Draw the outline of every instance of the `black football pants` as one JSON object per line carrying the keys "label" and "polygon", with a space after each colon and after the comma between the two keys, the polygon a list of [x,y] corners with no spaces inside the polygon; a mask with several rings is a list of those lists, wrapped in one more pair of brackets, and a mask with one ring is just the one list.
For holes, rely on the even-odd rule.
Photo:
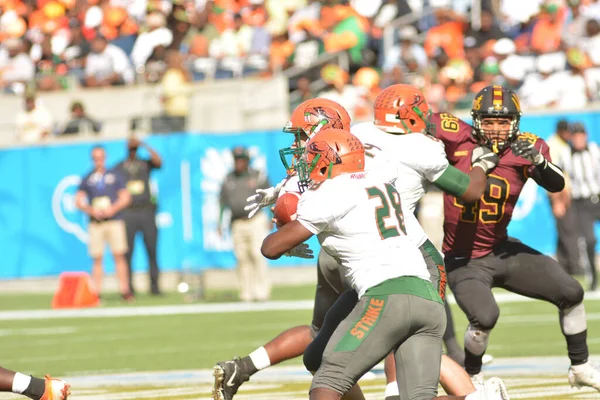
{"label": "black football pants", "polygon": [[595,249],[597,241],[594,230],[594,226],[596,221],[600,220],[600,201],[597,196],[591,199],[576,199],[572,201],[572,206],[575,210],[577,217],[578,224],[580,229],[580,233],[585,239],[589,271],[591,278],[591,282],[590,289],[594,291],[597,287],[597,275],[595,257],[596,256]]}
{"label": "black football pants", "polygon": [[149,261],[150,285],[152,292],[159,292],[159,287],[158,283],[159,277],[159,270],[157,262],[157,241],[158,231],[155,218],[155,206],[140,208],[132,208],[128,209],[123,212],[126,227],[128,247],[127,258],[129,273],[129,285],[131,293],[135,293],[132,280],[132,259],[134,248],[136,233],[141,232]]}
{"label": "black football pants", "polygon": [[550,302],[562,310],[576,305],[583,300],[584,292],[580,284],[573,278],[553,259],[512,238],[509,238],[496,247],[493,252],[481,258],[465,259],[446,257],[445,261],[448,281],[452,292],[459,306],[465,313],[471,325],[481,330],[489,330],[494,327],[498,319],[500,311],[491,291],[492,287],[500,287],[521,295]]}

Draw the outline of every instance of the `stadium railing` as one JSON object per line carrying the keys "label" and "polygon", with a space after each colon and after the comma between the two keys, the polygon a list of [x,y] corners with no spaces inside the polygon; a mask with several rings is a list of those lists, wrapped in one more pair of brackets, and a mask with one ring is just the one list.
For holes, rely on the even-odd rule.
{"label": "stadium railing", "polygon": [[[189,84],[189,112],[186,131],[220,133],[275,129],[282,128],[282,121],[287,121],[289,114],[288,79],[281,74],[271,78],[248,78]],[[103,123],[103,127],[100,138],[122,138],[130,133],[132,120],[141,121],[137,129],[148,134],[151,130],[151,119],[164,115],[161,100],[161,90],[159,85],[138,85],[126,87],[115,87],[96,89],[79,89],[56,92],[38,92],[38,102],[52,114],[55,125],[60,128],[70,120],[70,107],[73,101],[81,101],[90,117]],[[0,115],[0,147],[19,145],[16,139],[16,116],[23,108],[23,97],[14,95],[0,95],[0,107],[3,111]]]}

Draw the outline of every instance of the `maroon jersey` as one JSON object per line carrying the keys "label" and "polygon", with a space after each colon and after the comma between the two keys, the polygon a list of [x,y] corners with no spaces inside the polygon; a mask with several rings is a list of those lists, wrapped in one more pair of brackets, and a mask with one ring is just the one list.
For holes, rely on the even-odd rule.
{"label": "maroon jersey", "polygon": [[[479,202],[468,204],[451,195],[444,193],[444,231],[443,254],[453,256],[478,258],[490,253],[497,243],[507,238],[507,228],[522,188],[529,177],[534,167],[529,160],[515,156],[509,148],[500,155],[500,163],[488,176],[486,189]],[[451,165],[467,174],[471,169],[471,157],[473,149],[479,145],[471,135],[472,127],[455,116],[445,113],[435,113],[430,120],[436,127],[435,136],[444,142],[446,155]],[[550,161],[549,148],[544,140],[530,133],[521,133],[519,137],[531,141],[544,157]]]}

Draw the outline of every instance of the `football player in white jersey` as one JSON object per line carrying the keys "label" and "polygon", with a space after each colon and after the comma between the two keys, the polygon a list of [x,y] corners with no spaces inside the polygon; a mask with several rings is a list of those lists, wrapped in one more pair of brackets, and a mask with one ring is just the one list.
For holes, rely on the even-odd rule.
{"label": "football player in white jersey", "polygon": [[[385,169],[364,171],[365,150],[360,140],[349,132],[339,129],[327,129],[313,135],[306,145],[306,151],[296,167],[300,182],[306,189],[298,205],[297,218],[265,238],[261,250],[265,257],[275,260],[316,234],[323,249],[341,264],[344,275],[358,295],[359,300],[333,333],[323,354],[323,360],[313,379],[310,391],[310,400],[338,400],[356,384],[358,379],[383,359],[390,351],[394,353],[398,371],[397,377],[403,399],[419,399],[428,400],[436,398],[442,351],[442,337],[445,327],[443,300],[430,281],[426,264],[415,242],[406,233],[400,195],[390,180],[396,176]],[[439,399],[463,399],[466,397],[446,396]]]}
{"label": "football player in white jersey", "polygon": [[[312,325],[297,326],[283,332],[275,338],[242,358],[237,357],[232,360],[217,363],[214,367],[215,381],[213,391],[213,400],[232,400],[241,385],[258,371],[302,355],[307,347],[320,330],[327,312],[336,301],[345,289],[338,264],[334,262],[335,268],[326,278],[318,267],[318,279]],[[294,170],[294,164],[304,150],[296,147],[297,143],[303,145],[307,138],[322,130],[332,128],[349,130],[351,121],[348,112],[336,102],[326,99],[315,98],[305,101],[294,110],[289,121],[284,128],[284,132],[293,134],[293,138],[301,138],[302,142],[296,142],[289,148],[280,150],[280,155],[289,175],[275,187],[257,191],[256,202],[247,207],[250,219],[260,208],[274,204],[278,196],[290,191],[299,193],[301,185]],[[289,251],[287,255],[305,258],[313,258],[312,252],[305,243]],[[364,400],[364,396],[357,385],[343,398],[347,400]],[[343,312],[349,312],[356,302],[356,294],[353,290],[348,303],[348,310]],[[324,259],[329,260],[325,252],[320,252],[319,263]]]}
{"label": "football player in white jersey", "polygon": [[[442,142],[424,133],[430,128],[427,124],[430,109],[422,93],[412,85],[393,85],[383,90],[375,99],[375,119],[373,123],[363,123],[352,126],[351,132],[363,142],[366,150],[366,171],[375,168],[385,168],[394,172],[396,178],[394,184],[401,196],[404,207],[408,210],[406,214],[406,226],[408,234],[421,250],[431,276],[431,281],[444,299],[446,281],[443,257],[430,241],[413,214],[416,204],[425,193],[425,185],[429,183],[468,202],[478,200],[485,187],[487,178],[486,173],[494,168],[498,160],[491,150],[481,146],[474,153],[472,160],[473,168],[468,175],[449,165]],[[472,393],[476,390],[465,371],[455,362],[445,355],[442,362],[441,382],[447,393],[461,395]],[[386,360],[386,374],[388,382],[386,389],[386,400],[398,400],[397,384],[394,378],[396,374],[392,356]],[[305,352],[305,364],[313,369],[317,366],[311,358],[318,360],[328,334],[324,332],[323,338],[318,337]],[[507,396],[505,387],[493,387],[500,382],[496,378],[481,392],[492,398],[497,391],[500,396]],[[334,269],[321,259],[320,268],[325,271]],[[329,326],[324,326],[324,330],[330,332]],[[342,308],[336,304],[336,310]],[[451,312],[447,306],[447,313]]]}
{"label": "football player in white jersey", "polygon": [[[408,154],[406,163],[399,166],[399,170],[409,174],[408,182],[415,187],[403,186],[412,207],[424,192],[423,180],[439,180],[458,196],[462,195],[468,201],[478,198],[485,185],[485,170],[493,167],[493,161],[485,160],[491,152],[480,151],[481,160],[475,160],[481,168],[475,168],[471,177],[449,166],[440,143],[423,135],[416,135],[402,142],[408,146],[397,155]],[[291,328],[272,341],[242,359],[216,364],[215,372],[225,379],[234,372],[238,372],[231,388],[226,387],[216,381],[215,388],[224,392],[223,399],[230,400],[239,386],[258,370],[299,355],[310,341],[308,326]],[[297,134],[296,146],[283,150],[281,154],[287,169],[292,169],[292,162],[286,162],[285,156],[298,155],[305,140],[324,127],[349,125],[349,116],[338,103],[322,99],[314,99],[304,103],[293,112],[286,131]],[[318,283],[312,330],[313,336],[321,328],[324,314],[328,311],[345,288],[339,274],[339,263],[322,250],[319,255]],[[443,272],[443,260],[430,242],[425,244],[427,238],[411,212],[405,216],[409,235],[421,244],[421,251],[427,262],[443,297],[446,279],[438,279]],[[448,393],[465,395],[476,391],[469,378],[459,365],[444,356],[442,383]],[[261,201],[250,212],[273,203],[277,195],[289,190],[298,191],[298,176],[292,175],[275,187],[257,194]],[[395,166],[396,161],[387,159],[380,150],[379,145],[370,143],[367,147],[367,166],[376,164],[375,159]],[[356,295],[345,295],[346,307],[338,306],[337,320],[343,319],[356,302]],[[414,131],[425,130],[425,119],[417,116],[412,122],[408,121]],[[418,107],[424,118],[429,111],[426,102],[421,102]],[[399,138],[380,131],[381,141]],[[405,97],[414,95],[413,88],[403,86]],[[428,151],[432,151],[434,160],[427,163],[425,159]],[[496,381],[491,379],[489,392],[495,391],[494,385],[498,386]],[[421,159],[415,159],[414,154],[421,154]],[[390,97],[389,90],[381,95]],[[421,194],[411,196],[412,190]],[[423,144],[421,149],[412,146]],[[336,324],[330,324],[334,329]]]}

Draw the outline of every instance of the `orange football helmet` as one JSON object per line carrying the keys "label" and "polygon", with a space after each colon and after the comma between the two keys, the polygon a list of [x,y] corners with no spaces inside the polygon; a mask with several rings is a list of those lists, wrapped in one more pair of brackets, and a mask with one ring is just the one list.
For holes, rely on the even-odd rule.
{"label": "orange football helmet", "polygon": [[348,131],[340,129],[327,129],[314,134],[306,144],[304,155],[298,162],[296,166],[300,182],[304,187],[308,187],[309,183],[319,182],[336,177],[341,174],[346,173],[359,172],[364,170],[365,158],[365,151],[362,143],[358,138]]}
{"label": "orange football helmet", "polygon": [[320,98],[316,98],[305,101],[295,108],[283,132],[298,133],[303,133],[309,138],[316,133],[324,129],[332,128],[349,130],[351,121],[348,112],[338,103],[328,99]]}
{"label": "orange football helmet", "polygon": [[374,105],[374,124],[380,129],[386,132],[394,134],[417,133],[425,133],[429,128],[429,118],[431,111],[429,106],[422,92],[414,86],[406,84],[396,84],[386,88],[376,97]]}
{"label": "orange football helmet", "polygon": [[[304,147],[304,142],[315,134],[324,129],[328,129],[332,128],[350,130],[350,117],[347,111],[338,103],[334,101],[322,98],[316,98],[305,101],[295,108],[290,119],[282,131],[294,134],[294,142],[290,147],[284,148],[279,151],[281,160],[288,173],[293,170],[295,162],[303,153]],[[287,160],[290,155],[291,159]]]}

